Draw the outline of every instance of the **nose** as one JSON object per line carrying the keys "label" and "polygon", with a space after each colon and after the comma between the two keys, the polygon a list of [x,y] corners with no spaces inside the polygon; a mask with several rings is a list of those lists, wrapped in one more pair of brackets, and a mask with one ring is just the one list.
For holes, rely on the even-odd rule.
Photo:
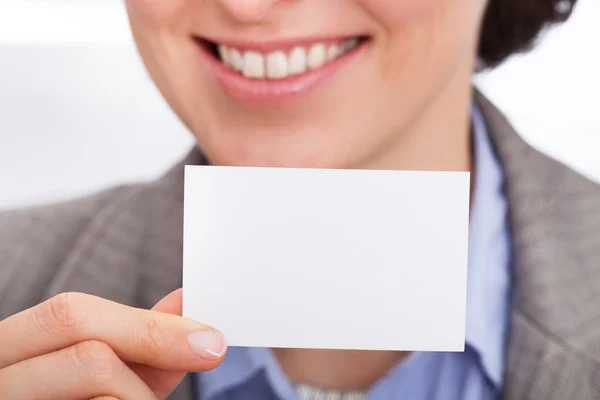
{"label": "nose", "polygon": [[227,13],[235,19],[243,23],[255,23],[264,22],[269,11],[275,4],[285,0],[216,0]]}

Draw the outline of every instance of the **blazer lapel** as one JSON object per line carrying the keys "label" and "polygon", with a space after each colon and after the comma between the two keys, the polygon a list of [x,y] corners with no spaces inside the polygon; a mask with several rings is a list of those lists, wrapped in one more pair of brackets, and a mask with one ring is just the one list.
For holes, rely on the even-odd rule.
{"label": "blazer lapel", "polygon": [[476,92],[475,97],[488,124],[489,132],[505,172],[505,190],[508,198],[513,250],[513,260],[510,329],[505,386],[505,399],[579,399],[598,399],[600,393],[600,187],[533,149],[519,137],[502,114],[480,93]]}

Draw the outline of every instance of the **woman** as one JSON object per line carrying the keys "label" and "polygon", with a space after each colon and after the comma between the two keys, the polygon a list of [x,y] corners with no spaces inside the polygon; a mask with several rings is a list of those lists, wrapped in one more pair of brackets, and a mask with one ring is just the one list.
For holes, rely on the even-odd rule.
{"label": "woman", "polygon": [[[498,110],[471,87],[474,65],[495,66],[514,53],[526,49],[546,24],[565,20],[576,1],[540,0],[130,0],[126,2],[134,35],[146,67],[167,101],[195,136],[198,145],[185,160],[156,182],[119,187],[68,203],[0,214],[0,335],[0,399],[150,399],[171,397],[180,400],[364,398],[385,399],[591,399],[600,397],[600,311],[592,302],[600,291],[598,268],[600,256],[600,188],[521,141]],[[226,339],[209,327],[181,318],[181,250],[183,165],[209,163],[216,165],[474,171],[469,267],[466,351],[462,353],[418,353],[248,349],[233,348],[226,355]]]}

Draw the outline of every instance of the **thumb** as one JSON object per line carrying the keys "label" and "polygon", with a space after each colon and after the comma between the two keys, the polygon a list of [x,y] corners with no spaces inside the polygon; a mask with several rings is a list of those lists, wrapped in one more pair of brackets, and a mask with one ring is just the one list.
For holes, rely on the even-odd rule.
{"label": "thumb", "polygon": [[[175,371],[167,371],[141,364],[129,364],[130,368],[142,379],[159,398],[164,399],[181,383],[186,374],[185,372]],[[159,301],[152,309],[153,311],[178,315],[182,314],[182,289],[178,289]]]}

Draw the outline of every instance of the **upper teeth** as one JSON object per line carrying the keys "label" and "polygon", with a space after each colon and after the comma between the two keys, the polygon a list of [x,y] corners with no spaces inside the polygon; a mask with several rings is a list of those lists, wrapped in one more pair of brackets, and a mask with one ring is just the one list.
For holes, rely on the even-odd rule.
{"label": "upper teeth", "polygon": [[351,38],[339,43],[327,46],[322,43],[317,43],[307,48],[300,46],[294,47],[289,53],[279,50],[271,52],[265,55],[254,51],[247,51],[243,52],[236,49],[222,45],[218,45],[218,53],[223,63],[233,69],[240,72],[246,77],[254,79],[282,79],[319,68],[358,46],[359,42],[358,38]]}

